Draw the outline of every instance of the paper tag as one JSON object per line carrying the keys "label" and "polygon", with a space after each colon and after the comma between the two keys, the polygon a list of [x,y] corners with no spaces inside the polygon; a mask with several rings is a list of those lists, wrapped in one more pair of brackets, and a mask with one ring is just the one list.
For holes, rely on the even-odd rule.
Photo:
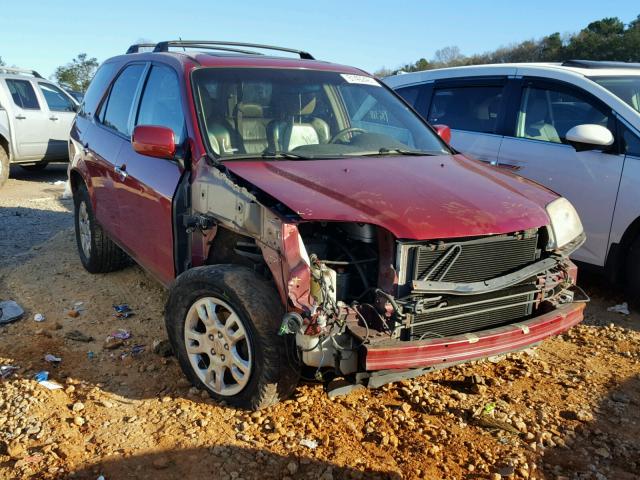
{"label": "paper tag", "polygon": [[376,86],[380,87],[380,84],[373,78],[362,75],[345,74],[341,74],[342,78],[349,83],[354,84],[362,84],[367,85]]}

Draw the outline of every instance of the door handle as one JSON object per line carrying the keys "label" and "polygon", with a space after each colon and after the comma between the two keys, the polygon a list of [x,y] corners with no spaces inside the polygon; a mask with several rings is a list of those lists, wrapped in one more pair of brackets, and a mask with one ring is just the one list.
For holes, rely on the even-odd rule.
{"label": "door handle", "polygon": [[121,181],[123,181],[128,177],[128,173],[126,171],[126,165],[121,165],[123,166],[116,166],[115,165],[114,170],[120,177]]}
{"label": "door handle", "polygon": [[15,116],[16,119],[21,120],[26,119],[26,116],[22,115],[23,114],[19,114]]}
{"label": "door handle", "polygon": [[55,121],[59,120],[59,118],[55,116],[50,116],[49,119],[53,121]]}

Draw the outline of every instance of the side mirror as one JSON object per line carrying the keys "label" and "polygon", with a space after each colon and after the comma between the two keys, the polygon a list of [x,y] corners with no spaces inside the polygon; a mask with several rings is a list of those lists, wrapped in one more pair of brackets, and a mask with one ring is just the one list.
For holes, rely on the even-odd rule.
{"label": "side mirror", "polygon": [[436,132],[442,140],[444,140],[448,145],[451,141],[451,129],[447,125],[437,124],[438,125],[433,125],[433,127],[436,131]]}
{"label": "side mirror", "polygon": [[174,133],[171,129],[163,126],[145,125],[140,125],[135,127],[131,140],[134,151],[140,154],[153,157],[165,159],[173,159],[176,152],[176,147]]}
{"label": "side mirror", "polygon": [[566,134],[566,140],[577,152],[599,149],[612,145],[614,141],[613,135],[609,129],[600,125],[594,124],[581,124],[570,129]]}

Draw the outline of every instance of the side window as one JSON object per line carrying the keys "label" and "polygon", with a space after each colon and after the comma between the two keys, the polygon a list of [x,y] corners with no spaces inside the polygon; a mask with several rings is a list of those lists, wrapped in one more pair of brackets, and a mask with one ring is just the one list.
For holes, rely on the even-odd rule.
{"label": "side window", "polygon": [[640,158],[640,137],[636,134],[631,131],[627,128],[624,128],[623,135],[624,148],[625,154],[636,157]]}
{"label": "side window", "polygon": [[71,112],[75,111],[75,105],[69,97],[57,87],[53,85],[45,83],[38,83],[39,87],[43,95],[50,111]]}
{"label": "side window", "polygon": [[139,64],[134,64],[125,68],[113,83],[107,102],[102,109],[104,114],[100,116],[104,125],[109,127],[125,135],[130,136],[129,119],[135,94],[142,74],[146,66]]}
{"label": "side window", "polygon": [[463,86],[462,87],[440,88],[435,88],[427,119],[430,124],[444,124],[453,129],[484,133],[495,133],[498,123],[498,118],[503,98],[503,86]]}
{"label": "side window", "polygon": [[174,132],[176,143],[182,143],[184,132],[184,118],[177,75],[170,68],[161,66],[153,66],[144,89],[137,119],[136,125],[156,125],[171,128]]}
{"label": "side window", "polygon": [[116,63],[105,63],[99,67],[90,84],[83,98],[81,111],[80,114],[87,117],[90,117],[94,115],[101,99],[111,79],[116,67]]}
{"label": "side window", "polygon": [[409,87],[405,87],[397,89],[396,92],[408,103],[413,106],[415,106],[417,101],[418,96],[420,92],[420,86],[411,86]]}
{"label": "side window", "polygon": [[8,88],[14,102],[18,107],[25,109],[40,110],[40,107],[33,87],[30,81],[23,80],[7,79],[6,82]]}
{"label": "side window", "polygon": [[609,119],[607,114],[601,108],[577,93],[572,93],[562,89],[526,87],[523,91],[521,103],[518,115],[516,137],[540,140],[555,143],[564,143],[567,131],[575,126],[583,124],[596,124],[606,127]]}

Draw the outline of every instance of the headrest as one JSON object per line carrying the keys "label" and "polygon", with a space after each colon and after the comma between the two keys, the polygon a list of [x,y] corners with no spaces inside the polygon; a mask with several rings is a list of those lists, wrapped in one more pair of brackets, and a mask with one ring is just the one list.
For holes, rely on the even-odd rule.
{"label": "headrest", "polygon": [[243,117],[263,117],[263,108],[261,105],[255,104],[246,103],[242,103],[237,105],[237,109],[242,113]]}
{"label": "headrest", "polygon": [[285,115],[305,116],[310,115],[314,112],[316,105],[316,97],[309,94],[282,94],[278,96],[277,101],[274,105],[275,109]]}

